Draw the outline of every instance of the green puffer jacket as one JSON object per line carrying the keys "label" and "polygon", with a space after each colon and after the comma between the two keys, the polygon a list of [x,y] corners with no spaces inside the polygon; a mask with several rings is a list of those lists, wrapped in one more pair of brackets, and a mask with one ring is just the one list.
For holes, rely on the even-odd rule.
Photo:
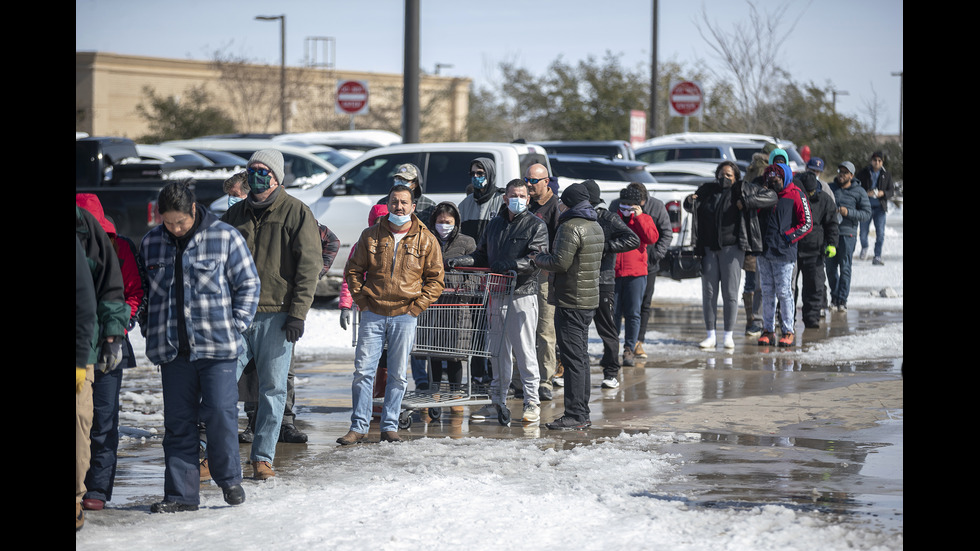
{"label": "green puffer jacket", "polygon": [[222,216],[221,220],[237,228],[244,238],[255,262],[261,283],[260,299],[257,312],[264,313],[285,312],[298,319],[305,320],[314,298],[319,274],[323,267],[322,244],[316,219],[308,206],[290,195],[281,186],[271,198],[271,204],[264,208],[255,208],[248,198],[234,205]]}
{"label": "green puffer jacket", "polygon": [[604,245],[604,232],[596,221],[592,210],[594,218],[570,217],[560,223],[557,230],[552,253],[543,253],[536,256],[533,262],[542,269],[549,271],[549,293],[548,302],[562,308],[579,309],[596,309],[599,305],[599,294],[598,285],[601,262]]}

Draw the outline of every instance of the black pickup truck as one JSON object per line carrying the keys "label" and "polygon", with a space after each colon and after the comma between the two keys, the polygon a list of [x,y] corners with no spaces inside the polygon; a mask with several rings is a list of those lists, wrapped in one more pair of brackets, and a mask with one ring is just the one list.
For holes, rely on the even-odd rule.
{"label": "black pickup truck", "polygon": [[[160,191],[165,185],[175,180],[167,178],[160,163],[141,162],[135,143],[130,139],[118,137],[86,137],[76,139],[76,193],[92,193],[98,196],[106,215],[111,219],[120,235],[125,235],[138,244],[147,231],[161,222],[156,209],[156,203]],[[228,175],[212,178],[194,178],[196,195],[199,203],[206,205],[225,194],[221,186]]]}

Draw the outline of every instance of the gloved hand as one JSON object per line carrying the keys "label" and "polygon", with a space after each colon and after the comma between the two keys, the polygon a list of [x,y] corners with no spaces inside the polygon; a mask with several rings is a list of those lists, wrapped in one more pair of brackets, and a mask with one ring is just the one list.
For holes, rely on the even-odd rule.
{"label": "gloved hand", "polygon": [[305,323],[304,320],[299,319],[292,316],[288,316],[286,321],[282,328],[285,332],[287,341],[293,343],[297,342],[302,336],[304,332]]}
{"label": "gloved hand", "polygon": [[446,263],[449,268],[453,269],[457,267],[459,263],[458,259],[454,258],[450,258],[452,259],[448,259]]}
{"label": "gloved hand", "polygon": [[351,309],[349,308],[345,308],[341,310],[340,317],[340,325],[342,329],[346,330],[350,323]]}
{"label": "gloved hand", "polygon": [[99,358],[96,364],[96,369],[104,373],[110,372],[115,369],[121,364],[122,358],[122,337],[116,337],[112,342],[106,341],[103,343]]}
{"label": "gloved hand", "polygon": [[490,267],[490,271],[493,273],[503,274],[510,270],[516,270],[516,263],[510,260],[506,261],[502,261],[498,260],[493,263]]}
{"label": "gloved hand", "polygon": [[76,367],[76,394],[80,393],[83,387],[86,375],[86,368],[80,368]]}
{"label": "gloved hand", "polygon": [[832,245],[828,245],[825,249],[826,254],[827,258],[831,258],[835,257],[836,253],[836,247]]}

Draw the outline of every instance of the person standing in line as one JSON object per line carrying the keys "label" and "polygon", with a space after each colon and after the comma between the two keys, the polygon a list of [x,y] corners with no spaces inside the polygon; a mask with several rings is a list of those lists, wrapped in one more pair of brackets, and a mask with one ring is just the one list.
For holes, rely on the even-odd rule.
{"label": "person standing in line", "polygon": [[237,363],[243,347],[242,336],[252,322],[259,303],[260,281],[252,256],[241,234],[197,203],[189,179],[168,184],[161,190],[157,206],[164,223],[151,229],[143,238],[139,249],[147,271],[148,289],[145,319],[147,358],[160,367],[163,387],[165,474],[164,499],[150,507],[152,513],[171,513],[197,510],[199,505],[199,421],[207,428],[210,468],[227,504],[238,505],[245,501],[237,435]]}
{"label": "person standing in line", "polygon": [[806,328],[819,328],[821,310],[824,306],[826,274],[826,258],[833,258],[836,254],[836,245],[838,241],[838,225],[836,208],[829,195],[822,190],[823,185],[812,172],[808,171],[798,177],[810,204],[813,222],[813,230],[799,241],[798,246],[796,274],[802,275],[802,294],[797,293],[796,278],[794,274],[794,297],[799,297],[802,301],[802,320]]}
{"label": "person standing in line", "polygon": [[[490,157],[478,157],[471,162],[469,175],[470,183],[467,187],[467,195],[459,204],[460,232],[472,238],[474,243],[478,243],[482,237],[487,224],[499,213],[503,205],[504,189],[497,185],[495,163]],[[486,357],[475,357],[470,360],[471,377],[475,380],[488,385],[492,378]]]}
{"label": "person standing in line", "polygon": [[[447,261],[451,258],[472,253],[476,248],[476,244],[473,238],[461,232],[460,214],[455,204],[450,201],[445,201],[437,204],[429,221],[429,227],[433,232],[440,244],[444,265],[444,269],[448,268]],[[462,364],[460,360],[439,358],[430,358],[430,371],[432,380],[436,385],[440,385],[445,371],[449,385],[462,385]],[[451,412],[458,414],[464,412],[462,406],[451,406]]]}
{"label": "person standing in line", "polygon": [[86,510],[101,510],[111,499],[117,464],[117,453],[119,437],[119,399],[124,368],[136,367],[135,354],[127,333],[135,327],[139,311],[144,299],[143,272],[134,252],[138,249],[128,238],[117,234],[115,226],[105,215],[100,200],[95,194],[79,193],[76,197],[76,204],[90,213],[97,219],[109,238],[119,263],[124,287],[124,296],[130,315],[121,347],[122,357],[119,368],[104,371],[95,369],[93,386],[93,422],[90,437],[92,451],[89,470],[85,480],[86,492],[81,503]]}
{"label": "person standing in line", "polygon": [[387,379],[380,423],[381,442],[401,442],[397,430],[418,316],[440,297],[444,286],[444,270],[440,246],[437,239],[415,215],[415,198],[410,187],[397,183],[389,193],[388,208],[389,214],[362,232],[354,251],[345,268],[345,277],[352,297],[361,313],[355,357],[350,431],[336,441],[342,445],[351,445],[363,441],[368,432],[373,404],[374,383],[380,357],[387,344]]}
{"label": "person standing in line", "polygon": [[835,257],[826,259],[827,276],[830,292],[831,312],[845,312],[850,289],[852,263],[860,223],[871,218],[871,209],[869,197],[863,188],[861,182],[854,177],[854,165],[848,161],[843,161],[838,168],[838,175],[830,185],[835,197],[835,202],[837,207],[839,231]]}
{"label": "person standing in line", "polygon": [[[649,320],[652,313],[652,300],[659,271],[659,262],[667,253],[673,239],[673,229],[665,204],[648,191],[643,183],[633,182],[626,187],[634,187],[642,192],[644,199],[641,203],[642,211],[653,219],[659,235],[656,242],[647,246],[648,266],[648,273],[641,306],[641,315],[639,331],[634,350],[634,358],[646,358],[647,354],[642,346],[649,324]],[[619,209],[619,198],[611,200],[609,211],[615,214]]]}
{"label": "person standing in line", "polygon": [[862,261],[867,259],[869,242],[868,237],[872,221],[875,227],[876,237],[873,252],[873,265],[883,265],[882,256],[888,203],[894,193],[894,185],[891,174],[883,167],[884,155],[881,151],[875,151],[870,158],[869,165],[856,174],[856,178],[866,190],[871,208],[871,218],[860,222],[860,236],[861,252],[859,257]]}
{"label": "person standing in line", "polygon": [[273,466],[286,400],[289,368],[294,345],[303,335],[306,317],[312,305],[319,275],[323,267],[322,246],[316,220],[308,206],[287,193],[281,183],[284,177],[284,160],[281,152],[274,149],[263,149],[254,153],[249,160],[247,170],[249,193],[244,200],[234,205],[222,216],[222,220],[237,229],[245,239],[254,260],[262,284],[260,300],[255,318],[245,333],[245,348],[239,360],[236,376],[240,379],[248,363],[254,358],[259,384],[259,390],[254,439],[249,453],[254,478],[264,480],[276,476]]}
{"label": "person standing in line", "polygon": [[130,310],[125,301],[124,286],[118,260],[109,237],[93,215],[76,204],[76,239],[82,249],[87,267],[85,274],[93,286],[96,303],[95,318],[83,365],[76,358],[76,451],[75,465],[76,473],[76,531],[84,526],[83,498],[87,490],[85,480],[90,467],[91,451],[90,435],[93,424],[93,387],[95,369],[105,372],[116,370],[122,361],[123,337],[130,318]]}
{"label": "person standing in line", "polygon": [[509,419],[509,412],[506,408],[507,391],[513,376],[515,359],[518,368],[523,400],[522,421],[532,423],[540,420],[539,375],[536,352],[534,348],[535,332],[538,325],[538,294],[539,268],[529,259],[535,255],[548,250],[547,229],[544,223],[528,211],[529,196],[526,182],[516,178],[508,183],[505,190],[506,205],[486,228],[480,242],[472,254],[448,259],[451,267],[488,267],[492,273],[516,272],[513,295],[502,307],[493,311],[490,320],[491,325],[502,323],[501,312],[506,311],[506,323],[501,331],[492,333],[490,338],[503,340],[491,342],[491,349],[497,351],[493,358],[493,379],[490,386],[491,404],[473,413],[470,417],[476,421],[497,418]]}
{"label": "person standing in line", "polygon": [[733,333],[738,311],[738,292],[745,254],[763,252],[763,232],[757,214],[759,210],[771,207],[777,203],[777,192],[743,180],[738,166],[729,160],[716,166],[716,180],[702,185],[695,193],[685,198],[684,208],[692,213],[693,242],[695,251],[702,259],[702,308],[707,336],[698,346],[705,349],[714,349],[718,341],[716,331],[718,294],[720,289],[723,302],[723,323],[724,331],[721,342],[725,349],[731,350],[735,347]]}
{"label": "person standing in line", "polygon": [[555,326],[558,344],[565,368],[564,409],[563,415],[545,426],[551,430],[583,429],[591,426],[589,403],[591,388],[588,348],[588,328],[599,305],[599,275],[605,235],[597,222],[596,212],[589,202],[590,196],[587,188],[579,183],[567,187],[560,198],[563,208],[554,242],[553,252],[536,254],[531,260],[543,270],[549,270],[554,281],[548,297],[555,305]]}
{"label": "person standing in line", "polygon": [[646,196],[645,190],[627,187],[620,191],[618,215],[626,225],[631,230],[639,237],[640,245],[633,249],[617,254],[615,261],[615,307],[616,333],[618,338],[620,324],[625,320],[624,342],[622,362],[624,366],[635,366],[634,353],[640,327],[642,303],[649,269],[647,247],[655,243],[659,237],[659,233],[651,216],[643,212],[641,204]]}
{"label": "person standing in line", "polygon": [[[776,192],[778,199],[774,206],[760,210],[759,217],[763,240],[763,250],[758,260],[763,297],[763,333],[757,342],[761,346],[777,345],[781,347],[792,347],[795,343],[795,305],[792,292],[792,277],[797,258],[798,242],[812,231],[813,220],[809,202],[803,192],[793,182],[793,172],[787,164],[777,163],[766,169],[764,176],[768,188]],[[778,305],[780,313],[781,335],[777,342],[775,334],[776,310]]]}
{"label": "person standing in line", "polygon": [[[555,308],[548,300],[550,281],[548,271],[542,270],[539,274],[538,313],[538,323],[536,333],[537,360],[539,371],[539,397],[541,401],[552,401],[554,386],[553,379],[558,372],[559,357],[556,353]],[[542,164],[533,164],[526,171],[524,180],[527,185],[529,197],[528,210],[544,222],[549,234],[549,248],[553,249],[554,240],[556,236],[560,212],[557,192],[550,186],[552,178],[548,175],[548,169]]]}
{"label": "person standing in line", "polygon": [[[415,214],[423,225],[427,224],[436,205],[434,201],[424,194],[424,182],[421,176],[422,172],[415,164],[405,163],[396,167],[393,177],[393,186],[404,185],[410,187],[413,193],[415,208]],[[417,358],[413,356],[411,360],[411,374],[416,389],[421,391],[428,390],[429,376],[426,367],[426,362],[424,358]],[[388,204],[388,195],[378,200],[377,205]]]}
{"label": "person standing in line", "polygon": [[602,388],[617,389],[620,383],[617,377],[620,370],[619,355],[619,333],[616,322],[616,284],[615,271],[617,255],[640,247],[640,239],[634,231],[628,227],[621,216],[603,207],[604,201],[601,197],[598,184],[592,179],[582,182],[589,192],[589,202],[596,211],[598,223],[603,230],[604,246],[600,264],[599,287],[599,305],[593,318],[594,325],[603,345],[603,354],[599,364],[603,370]]}

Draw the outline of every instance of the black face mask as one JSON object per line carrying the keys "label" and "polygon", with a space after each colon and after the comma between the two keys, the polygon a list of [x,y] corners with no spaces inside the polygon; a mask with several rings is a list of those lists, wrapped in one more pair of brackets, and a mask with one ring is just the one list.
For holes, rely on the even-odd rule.
{"label": "black face mask", "polygon": [[272,176],[271,172],[265,176],[261,176],[258,172],[248,171],[247,178],[248,184],[252,192],[256,194],[260,194],[268,190],[271,186],[271,180]]}

